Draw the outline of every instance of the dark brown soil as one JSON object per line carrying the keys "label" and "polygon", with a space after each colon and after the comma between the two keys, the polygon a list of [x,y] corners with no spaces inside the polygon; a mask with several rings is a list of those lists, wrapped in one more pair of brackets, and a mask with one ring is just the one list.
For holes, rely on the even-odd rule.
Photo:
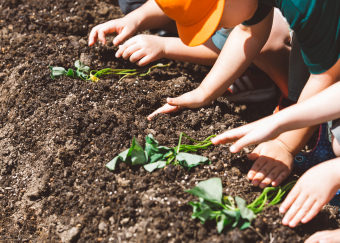
{"label": "dark brown soil", "polygon": [[260,214],[249,229],[242,231],[236,229],[218,234],[213,223],[202,226],[197,220],[191,219],[191,207],[186,204],[194,197],[183,191],[194,186],[196,182],[215,176],[222,178],[226,194],[243,196],[248,202],[257,196],[260,190],[251,186],[244,176],[251,165],[243,153],[235,155],[228,153],[227,146],[217,146],[201,153],[212,160],[212,165],[201,166],[190,171],[173,166],[151,173],[146,172],[143,168],[130,168],[122,163],[114,174],[105,168],[105,164],[120,152],[129,147],[131,140],[135,135],[142,144],[146,135],[150,133],[164,146],[175,146],[180,132],[184,132],[198,140],[271,113],[276,101],[247,105],[232,104],[221,98],[209,107],[193,110],[186,110],[170,115],[160,115],[150,123],[145,117],[160,106],[168,96],[177,96],[196,87],[210,69],[206,67],[162,60],[171,64],[170,68],[154,70],[150,76],[139,78],[129,78],[118,82],[118,77],[105,78],[96,83],[68,78],[50,79],[48,66],[72,67],[75,60],[80,58],[93,68],[115,67],[120,68],[134,67],[133,64],[114,58],[115,47],[97,45],[93,48],[87,47],[87,36],[92,26],[121,15],[115,4],[108,0],[53,1],[49,0],[0,0],[0,203],[0,241],[63,242],[284,242],[301,242],[317,230],[339,228],[339,219],[335,208],[327,207],[310,223],[291,229],[280,224],[281,217],[276,207],[270,208]]}

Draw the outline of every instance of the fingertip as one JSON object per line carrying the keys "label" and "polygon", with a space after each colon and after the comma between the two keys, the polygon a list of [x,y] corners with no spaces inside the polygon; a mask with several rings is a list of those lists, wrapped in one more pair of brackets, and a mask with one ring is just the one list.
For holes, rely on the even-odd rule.
{"label": "fingertip", "polygon": [[256,160],[258,158],[258,154],[254,153],[249,153],[248,155],[247,153],[247,158],[251,160]]}
{"label": "fingertip", "polygon": [[168,104],[172,105],[173,101],[173,98],[167,98],[166,100]]}
{"label": "fingertip", "polygon": [[283,214],[287,211],[286,210],[285,208],[281,206],[279,209],[279,211],[282,215]]}
{"label": "fingertip", "polygon": [[247,175],[248,179],[251,180],[254,178],[255,174],[255,172],[253,171],[249,171]]}
{"label": "fingertip", "polygon": [[211,140],[212,144],[217,145],[219,140],[216,138],[212,138]]}
{"label": "fingertip", "polygon": [[239,152],[239,150],[235,145],[231,145],[229,149],[231,153],[235,153]]}

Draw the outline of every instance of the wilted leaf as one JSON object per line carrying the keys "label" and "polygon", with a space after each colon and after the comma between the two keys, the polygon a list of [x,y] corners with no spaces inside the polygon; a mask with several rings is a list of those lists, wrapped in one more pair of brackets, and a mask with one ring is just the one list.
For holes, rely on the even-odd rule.
{"label": "wilted leaf", "polygon": [[216,177],[215,178],[211,178],[207,180],[203,181],[199,183],[193,188],[186,191],[196,196],[204,199],[211,202],[216,202],[221,204],[222,202],[222,186],[221,179]]}
{"label": "wilted leaf", "polygon": [[205,157],[200,155],[192,154],[184,152],[181,152],[176,155],[177,162],[178,160],[180,164],[185,167],[190,168],[194,167],[200,164],[207,163],[209,162],[209,159]]}
{"label": "wilted leaf", "polygon": [[151,172],[155,170],[156,169],[160,168],[164,168],[166,165],[166,161],[157,161],[153,163],[146,164],[143,166],[145,170],[148,170],[146,171]]}

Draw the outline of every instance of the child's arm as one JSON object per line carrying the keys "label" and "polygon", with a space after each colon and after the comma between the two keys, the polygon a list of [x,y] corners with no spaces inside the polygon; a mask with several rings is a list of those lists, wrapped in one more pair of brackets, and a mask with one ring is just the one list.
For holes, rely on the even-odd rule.
{"label": "child's arm", "polygon": [[[262,188],[270,184],[277,186],[288,176],[292,168],[294,156],[299,152],[309,139],[314,129],[314,128],[307,127],[301,129],[289,131],[281,134],[276,139],[268,141],[258,145],[248,157],[255,161],[252,167],[248,173],[248,179],[256,186],[258,185]],[[299,98],[299,103],[318,93],[325,89],[340,79],[340,58],[334,66],[322,74],[315,75],[311,75]],[[326,109],[329,107],[323,107]]]}
{"label": "child's arm", "polygon": [[143,66],[159,59],[164,58],[206,65],[213,65],[218,56],[220,50],[214,46],[210,38],[205,44],[193,47],[185,45],[179,38],[173,37],[163,37],[152,35],[146,35],[142,34],[132,37],[123,44],[119,46],[119,48],[115,55],[117,58],[122,57],[141,66]]}
{"label": "child's arm", "polygon": [[[191,108],[197,108],[208,104],[223,94],[232,83],[235,80],[241,75],[250,64],[254,58],[260,51],[268,38],[271,28],[273,17],[273,10],[265,19],[255,25],[249,26],[238,25],[233,30],[229,36],[217,60],[209,73],[202,82],[199,87],[194,90],[184,94],[176,98],[167,98],[167,105]],[[153,113],[147,118],[150,119],[157,114]],[[164,109],[162,113],[168,113],[168,111]]]}
{"label": "child's arm", "polygon": [[300,223],[306,223],[312,219],[322,208],[327,203],[330,201],[340,187],[340,176],[339,172],[340,168],[340,158],[336,158],[313,167],[304,173],[290,192],[280,207],[280,212],[285,214],[282,223],[291,227],[295,227]]}
{"label": "child's arm", "polygon": [[140,7],[123,17],[118,19],[112,20],[102,24],[95,26],[91,31],[89,37],[89,47],[95,44],[97,40],[98,40],[104,44],[106,44],[106,38],[105,38],[107,34],[115,33],[119,34],[114,38],[113,43],[114,45],[118,45],[137,32],[143,30],[148,29],[161,28],[168,25],[172,20],[165,15],[155,2],[154,0],[149,0],[144,4]]}
{"label": "child's arm", "polygon": [[277,113],[262,119],[238,128],[227,131],[211,140],[214,144],[218,144],[237,141],[230,147],[230,152],[239,152],[244,147],[252,144],[256,144],[275,138],[280,134],[287,131],[315,125],[324,122],[335,119],[340,117],[340,106],[334,105],[340,103],[340,83],[336,83],[325,90],[306,100],[283,110]]}

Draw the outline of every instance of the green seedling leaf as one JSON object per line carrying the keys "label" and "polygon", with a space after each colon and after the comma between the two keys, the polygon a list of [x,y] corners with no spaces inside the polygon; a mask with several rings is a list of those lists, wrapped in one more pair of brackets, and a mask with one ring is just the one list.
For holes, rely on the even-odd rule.
{"label": "green seedling leaf", "polygon": [[165,160],[165,158],[168,152],[171,151],[172,151],[172,149],[164,146],[158,146],[158,142],[155,140],[151,134],[150,134],[146,136],[145,143],[145,152],[147,156],[147,161],[148,159],[149,163],[153,163],[160,160]]}
{"label": "green seedling leaf", "polygon": [[211,178],[207,180],[203,181],[199,183],[192,189],[185,191],[191,194],[204,199],[205,200],[212,202],[217,202],[218,204],[222,204],[222,184],[221,179],[216,177],[217,178]]}
{"label": "green seedling leaf", "polygon": [[226,226],[230,226],[232,225],[234,221],[234,217],[229,216],[224,214],[222,214],[218,217],[217,218],[217,229],[218,233],[221,233]]}
{"label": "green seedling leaf", "polygon": [[129,155],[131,158],[131,165],[143,165],[147,163],[147,159],[145,155],[144,149],[139,145],[138,141],[134,137],[132,141],[132,144],[129,150]]}
{"label": "green seedling leaf", "polygon": [[190,168],[197,166],[204,163],[208,163],[210,162],[208,158],[200,155],[192,154],[184,152],[181,152],[176,155],[177,162],[178,160],[180,164],[185,167]]}
{"label": "green seedling leaf", "polygon": [[50,67],[52,66],[49,67],[51,71],[51,78],[54,79],[56,77],[65,75],[67,73],[65,69],[66,68],[60,67]]}
{"label": "green seedling leaf", "polygon": [[115,170],[116,165],[119,161],[126,162],[128,154],[130,149],[126,149],[126,150],[122,152],[117,156],[109,162],[106,165],[107,168],[111,170]]}
{"label": "green seedling leaf", "polygon": [[84,64],[79,60],[76,60],[74,64],[74,65],[77,69],[78,70],[82,72],[88,73],[89,71],[90,73],[90,67],[89,67]]}
{"label": "green seedling leaf", "polygon": [[255,220],[256,216],[254,212],[250,209],[247,206],[247,204],[245,200],[240,197],[236,196],[235,199],[237,205],[240,210],[241,217],[244,219],[247,219],[250,223],[254,218]]}
{"label": "green seedling leaf", "polygon": [[70,77],[74,77],[75,73],[74,75],[74,70],[70,68],[69,68],[66,74],[66,76]]}
{"label": "green seedling leaf", "polygon": [[235,216],[234,223],[230,226],[233,228],[237,227],[238,223],[239,224],[241,217],[240,211],[239,210],[235,210],[236,215]]}
{"label": "green seedling leaf", "polygon": [[[118,69],[106,68],[99,70],[91,70],[89,66],[87,66],[79,60],[76,60],[74,64],[75,68],[75,72],[74,70],[72,75],[70,68],[67,72],[63,67],[48,67],[51,69],[51,78],[53,79],[58,76],[66,76],[75,78],[79,78],[83,80],[86,80],[94,82],[98,82],[99,78],[100,77],[106,75],[122,75],[122,76],[119,80],[119,81],[129,76],[145,76],[150,74],[151,70],[155,68],[166,67],[170,65],[171,64],[162,65],[164,64],[157,64],[149,68],[147,72],[146,73],[142,73],[142,71],[139,71],[135,69]],[[54,68],[56,72],[54,74],[53,71]]]}
{"label": "green seedling leaf", "polygon": [[119,162],[123,162],[132,165],[142,165],[146,163],[146,157],[143,148],[142,148],[134,137],[131,144],[130,148],[122,152],[117,156],[109,162],[106,165],[107,168],[111,170],[115,170],[116,164]]}
{"label": "green seedling leaf", "polygon": [[146,171],[151,172],[155,170],[155,169],[164,168],[166,165],[167,164],[166,161],[157,161],[153,163],[146,164],[143,166],[145,170],[148,170]]}
{"label": "green seedling leaf", "polygon": [[244,223],[238,228],[241,230],[243,230],[249,228],[251,226],[251,222],[247,221],[242,222]]}
{"label": "green seedling leaf", "polygon": [[216,217],[214,211],[210,206],[211,205],[207,204],[201,197],[200,202],[189,202],[189,204],[193,206],[193,213],[191,217],[194,219],[198,218],[203,225],[207,220],[210,220]]}
{"label": "green seedling leaf", "polygon": [[248,228],[256,217],[256,213],[259,213],[267,205],[271,205],[280,201],[283,195],[291,189],[295,182],[291,182],[283,187],[273,187],[265,188],[259,197],[254,200],[251,204],[247,205],[246,201],[240,197],[236,196],[235,199],[230,196],[222,196],[222,184],[220,178],[212,178],[205,181],[200,182],[197,186],[187,191],[195,196],[199,197],[199,202],[188,202],[193,208],[192,218],[198,218],[203,224],[208,220],[215,219],[218,233],[221,233],[226,226],[229,226],[229,229],[237,227],[241,230]]}

